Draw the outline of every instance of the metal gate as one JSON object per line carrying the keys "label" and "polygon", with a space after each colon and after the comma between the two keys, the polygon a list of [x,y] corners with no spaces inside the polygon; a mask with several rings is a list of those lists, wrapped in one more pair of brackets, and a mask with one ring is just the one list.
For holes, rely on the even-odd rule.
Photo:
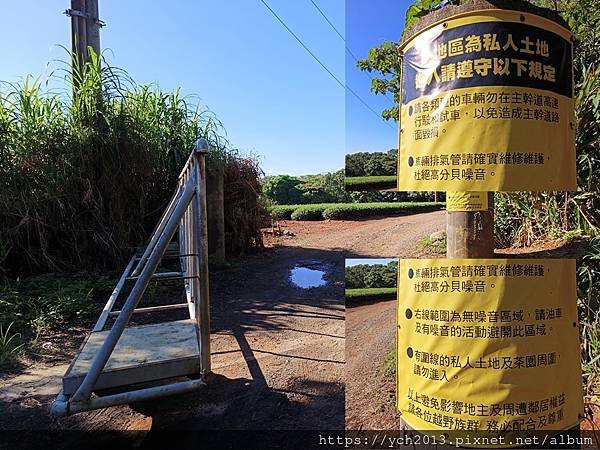
{"label": "metal gate", "polygon": [[[131,258],[91,332],[63,377],[63,388],[53,403],[51,411],[56,415],[64,415],[192,391],[205,385],[206,376],[210,371],[210,327],[205,164],[208,146],[204,139],[200,139],[187,161],[179,177],[177,189],[152,234],[146,247]],[[185,303],[143,307],[137,307],[150,281],[182,279],[185,290]],[[188,310],[190,319],[127,327],[133,314],[145,314],[181,308]],[[160,262],[170,258],[179,259],[181,272],[157,272]],[[135,283],[120,310],[113,310],[126,282]],[[117,317],[109,330],[104,330],[108,320]],[[178,238],[175,245],[170,243],[178,230]],[[142,383],[156,384],[148,387],[138,387]]]}

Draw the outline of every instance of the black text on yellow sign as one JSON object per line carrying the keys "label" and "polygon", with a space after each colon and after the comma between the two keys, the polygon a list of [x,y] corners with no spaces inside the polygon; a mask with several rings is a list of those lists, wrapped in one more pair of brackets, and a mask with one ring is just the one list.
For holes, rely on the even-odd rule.
{"label": "black text on yellow sign", "polygon": [[574,110],[571,33],[553,22],[530,14],[501,10],[488,10],[457,16],[423,31],[402,46],[402,99],[400,111],[400,139],[398,165],[398,190],[507,191],[576,190]]}
{"label": "black text on yellow sign", "polygon": [[578,424],[583,415],[583,407],[574,260],[506,259],[400,259],[398,276],[397,343],[397,405],[405,422],[415,430],[443,430],[451,432],[470,432],[488,436],[518,436],[525,432],[548,432],[568,429]]}

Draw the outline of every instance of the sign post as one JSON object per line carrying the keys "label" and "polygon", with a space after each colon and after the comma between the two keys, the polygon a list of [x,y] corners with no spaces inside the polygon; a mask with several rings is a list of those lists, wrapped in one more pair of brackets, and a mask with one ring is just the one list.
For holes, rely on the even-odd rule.
{"label": "sign post", "polygon": [[492,258],[494,254],[494,192],[447,192],[446,198],[447,206],[447,258]]}
{"label": "sign post", "polygon": [[402,72],[398,169],[398,191],[431,191],[484,192],[507,191],[576,191],[572,42],[572,34],[566,27],[550,19],[525,12],[493,8],[478,10],[469,10],[471,3],[458,7],[448,6],[423,18],[434,22],[427,24],[417,23],[401,44]]}
{"label": "sign post", "polygon": [[[398,191],[447,191],[447,260],[400,260],[398,275],[397,406],[407,427],[425,433],[443,431],[453,444],[471,446],[466,437],[513,439],[490,444],[502,447],[523,445],[518,439],[541,433],[553,434],[577,426],[583,415],[574,260],[504,260],[494,259],[494,191],[568,191],[576,189],[572,35],[565,22],[554,11],[504,0],[475,0],[457,7],[448,6],[429,14],[406,32],[400,47],[402,70],[398,164]],[[553,380],[554,393],[543,389],[540,379]]]}

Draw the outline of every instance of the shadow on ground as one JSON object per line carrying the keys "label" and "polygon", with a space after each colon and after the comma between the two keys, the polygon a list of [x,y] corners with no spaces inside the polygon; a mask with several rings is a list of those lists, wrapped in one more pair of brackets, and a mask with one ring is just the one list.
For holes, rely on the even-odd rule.
{"label": "shadow on ground", "polygon": [[[225,336],[233,346],[230,350],[213,347],[213,358],[234,354],[243,367],[238,368],[246,376],[225,376],[226,371],[215,367],[207,387],[195,393],[83,413],[68,418],[53,418],[48,413],[53,396],[30,395],[10,401],[0,401],[0,430],[144,430],[151,433],[166,430],[303,430],[344,429],[344,324],[343,255],[336,251],[284,247],[245,258],[229,270],[211,274],[211,320],[213,337]],[[296,288],[290,283],[289,272],[292,267],[302,263],[322,265],[326,272],[327,285],[309,289]],[[74,444],[85,443],[82,436],[73,435]],[[323,341],[334,348],[327,353]],[[276,363],[276,371],[270,374],[271,370],[271,362]]]}

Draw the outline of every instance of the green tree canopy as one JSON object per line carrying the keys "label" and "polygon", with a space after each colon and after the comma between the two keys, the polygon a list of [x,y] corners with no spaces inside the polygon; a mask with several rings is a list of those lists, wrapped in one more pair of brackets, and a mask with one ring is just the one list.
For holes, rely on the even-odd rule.
{"label": "green tree canopy", "polygon": [[397,175],[397,149],[392,149],[387,152],[360,152],[346,155],[345,162],[345,175],[349,177],[368,176]]}
{"label": "green tree canopy", "polygon": [[345,280],[345,287],[348,289],[375,288],[385,288],[396,287],[397,283],[397,262],[393,261],[387,264],[362,264],[354,266],[346,267]]}
{"label": "green tree canopy", "polygon": [[275,203],[278,204],[295,204],[302,203],[302,193],[299,187],[302,183],[300,179],[287,175],[277,175],[275,176],[267,177],[263,182],[262,186],[264,195]]}

